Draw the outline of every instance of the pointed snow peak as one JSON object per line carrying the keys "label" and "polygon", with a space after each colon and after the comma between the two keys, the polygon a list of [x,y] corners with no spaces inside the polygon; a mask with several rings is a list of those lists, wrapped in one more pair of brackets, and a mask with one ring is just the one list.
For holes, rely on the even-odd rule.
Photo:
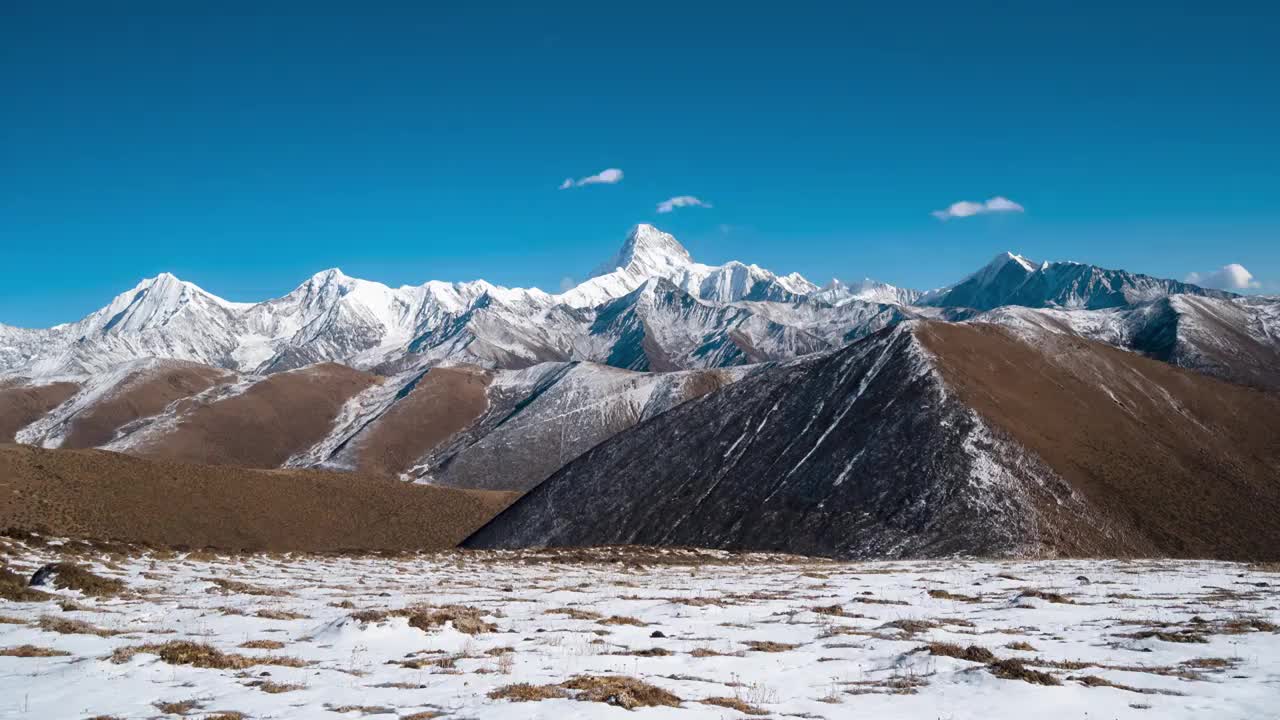
{"label": "pointed snow peak", "polygon": [[616,255],[593,272],[592,278],[610,273],[620,268],[641,276],[665,276],[673,271],[694,264],[690,254],[673,236],[647,224],[639,224],[630,231],[623,245]]}
{"label": "pointed snow peak", "polygon": [[316,273],[309,280],[319,283],[341,282],[350,280],[352,279],[336,267],[323,270]]}
{"label": "pointed snow peak", "polygon": [[1034,272],[1036,269],[1036,264],[1027,258],[1018,254],[1006,250],[1005,252],[998,254],[987,267],[998,269],[1011,262],[1016,263],[1028,272]]}
{"label": "pointed snow peak", "polygon": [[985,285],[996,280],[1007,267],[1014,266],[1018,268],[1024,273],[1034,273],[1038,267],[1028,259],[1022,256],[1009,251],[1005,251],[997,255],[988,263],[976,272],[969,276],[965,281],[975,281],[981,285]]}

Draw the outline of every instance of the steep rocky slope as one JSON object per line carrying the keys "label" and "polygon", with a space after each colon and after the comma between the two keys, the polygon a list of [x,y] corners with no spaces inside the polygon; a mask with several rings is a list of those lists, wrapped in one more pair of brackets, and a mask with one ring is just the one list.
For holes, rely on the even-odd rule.
{"label": "steep rocky slope", "polygon": [[591,450],[552,476],[467,541],[471,547],[637,543],[788,551],[846,557],[887,557],[965,554],[1177,555],[1246,558],[1275,556],[1280,536],[1280,397],[1216,380],[1076,337],[1043,333],[1034,345],[995,325],[913,322],[876,334],[842,350],[763,369],[728,388],[670,411]]}

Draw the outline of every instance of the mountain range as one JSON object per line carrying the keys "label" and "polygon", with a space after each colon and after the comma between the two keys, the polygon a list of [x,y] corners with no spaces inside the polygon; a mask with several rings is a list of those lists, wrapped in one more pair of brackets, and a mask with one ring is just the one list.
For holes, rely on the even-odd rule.
{"label": "mountain range", "polygon": [[[0,439],[53,449],[101,448],[159,462],[263,468],[322,468],[459,489],[528,493],[470,540],[479,547],[526,544],[673,543],[863,557],[953,554],[1177,554],[1253,557],[1276,528],[1231,511],[1227,497],[1250,498],[1252,508],[1271,507],[1280,471],[1275,393],[1280,391],[1280,302],[1073,262],[1036,262],[1005,252],[950,287],[924,292],[869,280],[821,285],[740,262],[702,265],[671,235],[641,224],[586,281],[559,294],[473,282],[391,287],[328,270],[314,275],[285,296],[256,303],[231,303],[166,273],[144,281],[80,321],[40,330],[0,326]],[[1211,536],[1155,489],[1155,478],[1242,529],[1243,537]],[[1069,432],[1060,416],[1111,429],[1105,437]],[[1159,524],[1188,529],[1162,536]],[[1205,407],[1210,395],[1229,405]]]}

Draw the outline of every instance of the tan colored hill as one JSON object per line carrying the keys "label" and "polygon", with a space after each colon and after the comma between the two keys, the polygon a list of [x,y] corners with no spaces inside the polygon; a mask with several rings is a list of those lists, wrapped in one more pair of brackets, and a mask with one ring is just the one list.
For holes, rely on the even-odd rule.
{"label": "tan colored hill", "polygon": [[443,489],[366,476],[315,471],[258,470],[151,460],[98,450],[49,450],[10,444],[0,446],[0,526],[36,530],[52,535],[147,543],[160,546],[212,547],[226,550],[333,551],[346,549],[427,550],[451,547],[498,512],[513,498],[512,494]]}
{"label": "tan colored hill", "polygon": [[469,426],[482,415],[488,406],[486,392],[494,373],[475,367],[437,367],[424,374],[405,395],[352,440],[350,455],[355,456],[358,471],[382,475],[395,476],[407,470],[431,450]]}
{"label": "tan colored hill", "polygon": [[66,382],[57,382],[39,385],[28,385],[24,381],[15,379],[7,381],[0,381],[0,442],[12,442],[17,431],[35,421],[72,396],[78,391],[79,387],[76,383]]}
{"label": "tan colored hill", "polygon": [[176,400],[190,397],[235,377],[232,373],[215,368],[194,363],[178,361],[165,361],[133,373],[120,384],[118,389],[76,415],[69,422],[69,431],[60,447],[71,449],[96,447],[110,442],[121,428],[134,421],[158,414]]}
{"label": "tan colored hill", "polygon": [[255,383],[243,392],[217,401],[193,407],[182,413],[175,424],[148,431],[140,442],[131,448],[131,452],[142,456],[205,464],[268,468],[279,467],[292,456],[308,449],[327,435],[345,402],[360,392],[383,381],[377,376],[333,363],[323,363],[296,370],[273,374]]}

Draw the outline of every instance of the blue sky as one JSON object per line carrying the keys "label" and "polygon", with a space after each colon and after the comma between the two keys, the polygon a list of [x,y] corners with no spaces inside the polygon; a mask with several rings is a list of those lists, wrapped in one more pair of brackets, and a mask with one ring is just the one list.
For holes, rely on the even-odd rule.
{"label": "blue sky", "polygon": [[[725,5],[686,3],[483,4],[381,3],[78,3],[16,0],[0,10],[0,322],[36,327],[78,318],[143,277],[167,270],[234,301],[275,297],[326,266],[393,285],[481,277],[500,284],[557,288],[565,277],[579,279],[614,251],[631,224],[650,221],[675,234],[704,263],[738,259],[814,279],[872,277],[923,289],[952,282],[1006,248],[1040,259],[1073,259],[1177,278],[1239,262],[1265,291],[1280,292],[1280,48],[1272,37],[1280,12],[1269,3],[964,3]],[[1026,209],[941,220],[931,214],[958,201],[984,201],[1000,195]],[[558,190],[565,177],[582,178],[609,168],[622,169],[623,180]],[[658,202],[687,194],[712,205],[657,213]]]}

